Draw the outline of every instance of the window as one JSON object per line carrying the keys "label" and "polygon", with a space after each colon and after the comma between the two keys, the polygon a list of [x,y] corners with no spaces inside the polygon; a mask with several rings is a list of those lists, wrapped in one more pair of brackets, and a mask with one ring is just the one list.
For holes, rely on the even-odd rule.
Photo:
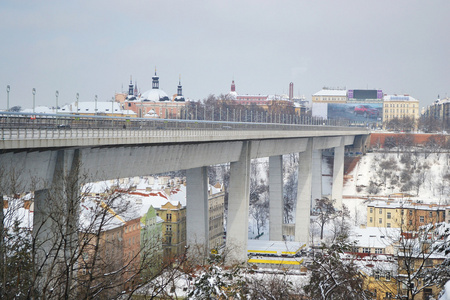
{"label": "window", "polygon": [[379,214],[382,214],[382,209],[380,207],[379,211]]}
{"label": "window", "polygon": [[374,222],[373,221],[373,218],[371,216],[370,218],[370,223]]}
{"label": "window", "polygon": [[391,228],[391,223],[387,223],[387,228]]}
{"label": "window", "polygon": [[375,280],[379,280],[380,278],[380,272],[378,271],[377,270],[374,274],[374,276]]}
{"label": "window", "polygon": [[363,248],[363,253],[370,253],[370,248]]}
{"label": "window", "polygon": [[387,215],[387,219],[391,219],[391,212],[388,212]]}
{"label": "window", "polygon": [[375,253],[378,254],[382,254],[383,253],[383,249],[381,248],[375,248]]}
{"label": "window", "polygon": [[409,215],[412,216],[413,211],[411,210],[409,210]]}
{"label": "window", "polygon": [[386,292],[386,297],[384,298],[391,299],[392,297],[392,293],[388,292]]}
{"label": "window", "polygon": [[429,215],[429,217],[432,218],[432,212],[430,210]]}
{"label": "window", "polygon": [[386,281],[390,281],[391,277],[391,273],[390,272],[386,272],[386,276],[385,277]]}
{"label": "window", "polygon": [[424,216],[420,216],[420,222],[423,223],[424,221]]}
{"label": "window", "polygon": [[370,213],[373,213],[373,209],[374,208],[370,207]]}
{"label": "window", "polygon": [[172,214],[170,214],[168,213],[166,217],[167,221],[172,221]]}
{"label": "window", "polygon": [[166,231],[172,231],[172,226],[170,225],[166,225]]}
{"label": "window", "polygon": [[382,224],[382,218],[379,218],[379,224]]}

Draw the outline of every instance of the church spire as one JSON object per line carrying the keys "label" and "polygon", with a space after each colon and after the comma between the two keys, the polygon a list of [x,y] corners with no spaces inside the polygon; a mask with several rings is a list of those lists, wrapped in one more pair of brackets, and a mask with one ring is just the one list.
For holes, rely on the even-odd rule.
{"label": "church spire", "polygon": [[133,86],[132,81],[132,77],[130,74],[130,81],[128,94],[129,96],[133,96]]}
{"label": "church spire", "polygon": [[235,92],[235,83],[233,78],[231,86],[231,92]]}
{"label": "church spire", "polygon": [[179,82],[177,92],[177,96],[182,96],[182,90],[181,79],[181,75],[179,75]]}
{"label": "church spire", "polygon": [[155,74],[152,78],[152,89],[159,89],[159,77],[157,75],[156,70],[156,66],[155,69]]}

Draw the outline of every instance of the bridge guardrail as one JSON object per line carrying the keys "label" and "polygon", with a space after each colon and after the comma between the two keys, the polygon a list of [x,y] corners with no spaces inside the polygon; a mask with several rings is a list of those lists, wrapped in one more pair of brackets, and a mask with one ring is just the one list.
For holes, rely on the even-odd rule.
{"label": "bridge guardrail", "polygon": [[152,119],[117,117],[69,115],[59,115],[0,112],[0,139],[5,140],[42,139],[63,139],[127,137],[155,137],[188,136],[190,131],[195,131],[196,136],[203,131],[218,137],[226,132],[238,130],[264,130],[285,131],[283,130],[320,131],[333,129],[341,131],[353,131],[356,127],[339,126],[329,121],[325,122],[312,119],[300,119],[296,121],[306,121],[313,124],[295,123],[291,124],[269,123],[237,122],[193,120],[175,119]]}

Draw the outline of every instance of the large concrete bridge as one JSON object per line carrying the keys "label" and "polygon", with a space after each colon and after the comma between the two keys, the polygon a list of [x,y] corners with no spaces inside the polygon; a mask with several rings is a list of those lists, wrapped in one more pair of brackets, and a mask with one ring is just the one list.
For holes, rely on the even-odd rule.
{"label": "large concrete bridge", "polygon": [[[238,260],[246,260],[246,251],[249,204],[249,180],[251,159],[269,157],[270,210],[270,240],[282,240],[283,183],[282,168],[282,154],[299,153],[298,194],[295,218],[295,241],[309,244],[309,218],[312,195],[320,189],[321,172],[320,163],[322,149],[334,148],[334,159],[332,197],[339,205],[342,200],[343,168],[345,147],[363,150],[369,132],[366,128],[323,125],[204,122],[180,120],[133,120],[117,118],[97,118],[42,116],[34,117],[14,115],[3,115],[0,120],[0,166],[3,177],[15,173],[23,191],[35,190],[35,226],[40,226],[43,218],[39,210],[45,211],[44,199],[46,191],[61,178],[61,174],[66,174],[79,178],[88,174],[88,181],[95,181],[153,174],[179,170],[187,170],[187,231],[188,243],[204,243],[208,242],[207,166],[230,162],[230,176],[227,230],[227,244],[232,249],[232,257]],[[12,193],[11,185],[3,184],[1,194]]]}

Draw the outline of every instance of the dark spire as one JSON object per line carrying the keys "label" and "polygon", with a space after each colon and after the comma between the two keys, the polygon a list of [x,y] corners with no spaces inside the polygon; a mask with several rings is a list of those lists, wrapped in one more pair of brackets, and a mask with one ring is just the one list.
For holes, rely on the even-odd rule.
{"label": "dark spire", "polygon": [[155,74],[152,78],[152,89],[159,89],[159,77],[157,75],[156,70],[156,66],[155,69]]}
{"label": "dark spire", "polygon": [[133,96],[133,86],[132,81],[132,77],[130,74],[130,81],[128,94],[129,96]]}
{"label": "dark spire", "polygon": [[179,82],[177,92],[177,96],[182,96],[182,91],[181,78],[181,74],[179,77]]}
{"label": "dark spire", "polygon": [[235,87],[234,78],[232,81],[231,88],[231,92],[235,92]]}

